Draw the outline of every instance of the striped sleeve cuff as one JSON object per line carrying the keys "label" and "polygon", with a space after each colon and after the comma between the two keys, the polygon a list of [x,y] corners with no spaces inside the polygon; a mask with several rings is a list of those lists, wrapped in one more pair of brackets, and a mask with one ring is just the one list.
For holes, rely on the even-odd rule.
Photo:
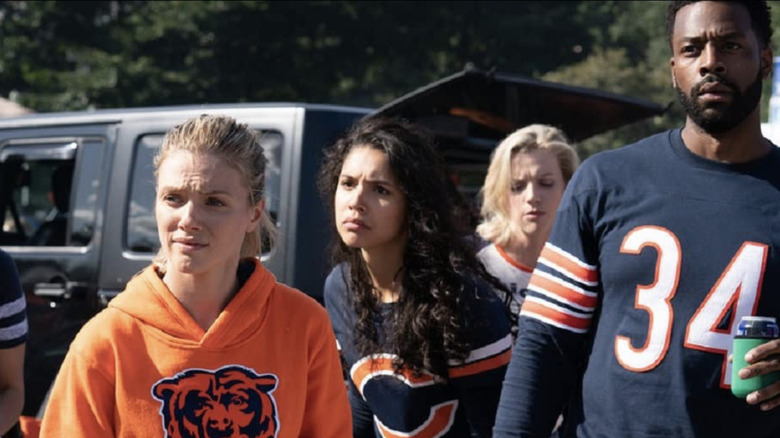
{"label": "striped sleeve cuff", "polygon": [[547,242],[542,252],[528,287],[528,294],[521,310],[521,316],[529,317],[553,326],[576,333],[584,333],[588,331],[598,302],[598,295],[595,290],[599,284],[597,268],[582,261],[571,254]]}
{"label": "striped sleeve cuff", "polygon": [[511,334],[507,334],[504,338],[498,340],[492,343],[471,351],[469,355],[463,363],[450,363],[449,374],[450,378],[458,378],[478,374],[507,365],[511,357],[512,339]]}

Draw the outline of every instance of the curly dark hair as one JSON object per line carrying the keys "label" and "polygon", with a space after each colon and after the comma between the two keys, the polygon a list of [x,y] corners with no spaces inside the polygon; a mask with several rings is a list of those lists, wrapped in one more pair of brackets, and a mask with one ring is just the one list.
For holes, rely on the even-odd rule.
{"label": "curly dark hair", "polygon": [[474,283],[468,279],[482,279],[495,288],[505,289],[478,261],[473,248],[462,239],[453,220],[452,201],[448,193],[442,161],[429,135],[408,122],[382,117],[368,117],[359,121],[327,151],[319,177],[319,188],[325,201],[333,212],[335,194],[342,166],[349,152],[356,147],[369,147],[382,151],[387,155],[390,167],[406,200],[406,219],[408,238],[403,255],[403,278],[399,300],[394,306],[392,318],[393,335],[386,345],[380,346],[374,322],[378,309],[378,300],[360,249],[346,246],[339,238],[334,223],[333,264],[345,262],[350,266],[347,282],[350,292],[350,301],[357,315],[355,334],[357,348],[362,355],[380,353],[380,347],[389,348],[398,358],[393,365],[398,372],[403,367],[417,374],[426,371],[447,379],[448,360],[464,360],[470,351],[464,335],[463,317],[466,311],[462,297]]}
{"label": "curly dark hair", "polygon": [[[752,27],[760,43],[765,48],[770,45],[773,32],[771,22],[770,7],[766,1],[761,1],[745,0],[743,1],[729,1],[732,3],[740,4],[745,7],[749,14]],[[667,8],[667,33],[668,41],[671,48],[674,26],[677,12],[684,7],[702,0],[686,1],[671,1]]]}

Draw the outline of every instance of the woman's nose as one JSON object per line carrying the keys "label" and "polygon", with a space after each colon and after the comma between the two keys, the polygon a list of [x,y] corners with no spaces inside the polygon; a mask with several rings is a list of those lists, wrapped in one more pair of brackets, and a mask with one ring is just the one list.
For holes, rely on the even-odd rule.
{"label": "woman's nose", "polygon": [[200,215],[199,209],[193,201],[188,201],[181,209],[181,216],[179,222],[179,227],[183,229],[196,229],[200,227],[199,217]]}
{"label": "woman's nose", "polygon": [[530,182],[526,187],[526,198],[529,203],[536,203],[540,202],[540,192],[536,184]]}
{"label": "woman's nose", "polygon": [[363,211],[365,207],[364,200],[364,188],[362,184],[358,184],[353,188],[349,202],[349,207],[354,210]]}

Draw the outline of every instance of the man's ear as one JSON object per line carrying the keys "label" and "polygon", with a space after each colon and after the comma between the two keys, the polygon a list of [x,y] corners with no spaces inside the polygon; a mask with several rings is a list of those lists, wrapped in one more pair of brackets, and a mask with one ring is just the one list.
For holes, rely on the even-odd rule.
{"label": "man's ear", "polygon": [[762,78],[766,79],[770,78],[773,72],[773,53],[771,47],[767,47],[762,49],[760,55],[760,65]]}
{"label": "man's ear", "polygon": [[678,85],[677,84],[676,77],[674,71],[674,57],[670,58],[670,71],[672,82],[673,87],[676,88],[677,88]]}

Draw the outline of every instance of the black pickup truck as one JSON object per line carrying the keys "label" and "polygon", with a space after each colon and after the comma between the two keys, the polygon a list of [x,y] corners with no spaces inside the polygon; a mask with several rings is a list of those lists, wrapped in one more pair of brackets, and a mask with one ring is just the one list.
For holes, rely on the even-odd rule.
{"label": "black pickup truck", "polygon": [[452,173],[465,175],[461,189],[468,197],[479,187],[493,148],[509,132],[528,123],[549,123],[563,128],[574,141],[664,112],[661,106],[646,101],[510,75],[467,70],[428,85],[377,109],[291,103],[237,104],[103,110],[67,113],[38,114],[0,120],[0,207],[4,220],[0,238],[0,246],[15,259],[27,300],[30,331],[26,357],[26,400],[23,416],[41,416],[46,394],[71,341],[81,325],[121,291],[130,277],[149,263],[159,247],[153,213],[154,189],[152,157],[167,130],[186,119],[205,113],[227,113],[261,132],[269,161],[267,176],[267,206],[282,232],[277,247],[261,256],[263,263],[282,281],[321,300],[322,283],[327,272],[325,250],[329,237],[326,216],[314,186],[322,155],[321,150],[360,117],[375,113],[403,117],[433,130]]}

